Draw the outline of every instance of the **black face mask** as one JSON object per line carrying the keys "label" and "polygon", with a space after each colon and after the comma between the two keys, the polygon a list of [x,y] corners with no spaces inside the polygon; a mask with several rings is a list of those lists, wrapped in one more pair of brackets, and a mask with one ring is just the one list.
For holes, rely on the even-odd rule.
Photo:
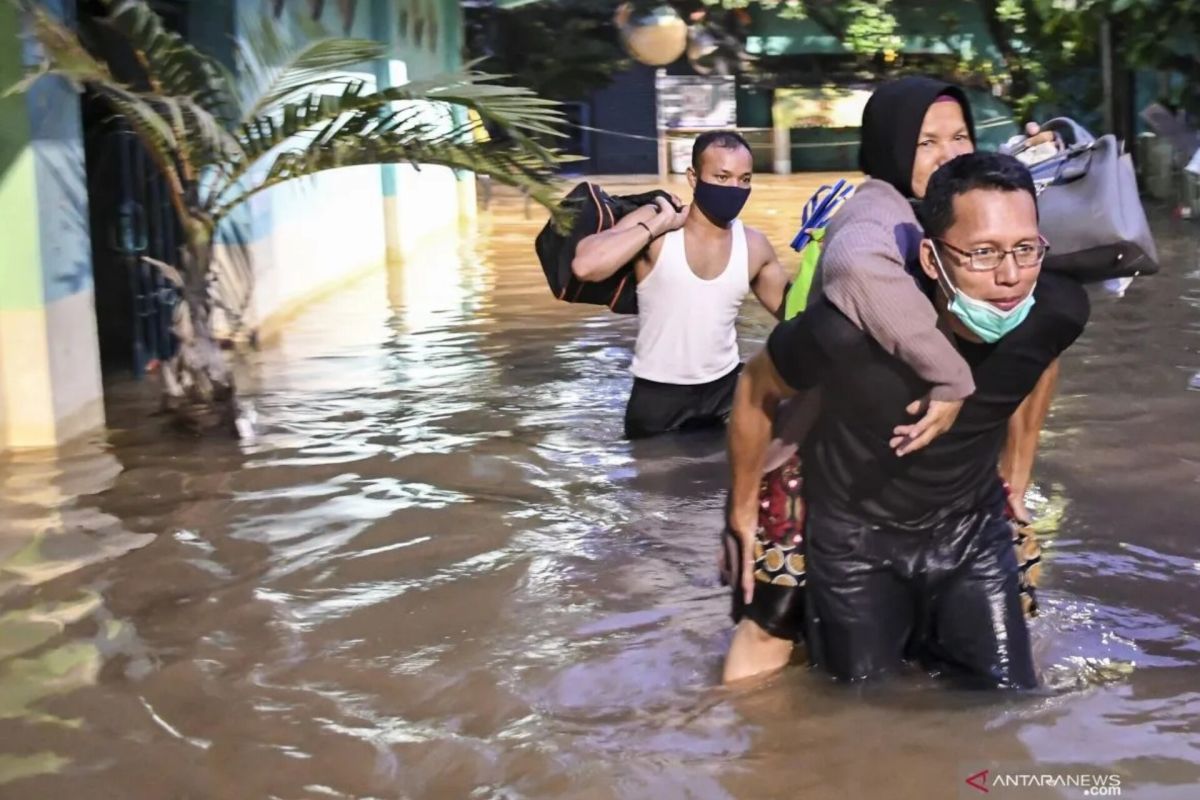
{"label": "black face mask", "polygon": [[734,186],[724,186],[705,182],[698,177],[694,193],[694,201],[709,218],[718,225],[725,226],[739,216],[749,197],[751,189]]}

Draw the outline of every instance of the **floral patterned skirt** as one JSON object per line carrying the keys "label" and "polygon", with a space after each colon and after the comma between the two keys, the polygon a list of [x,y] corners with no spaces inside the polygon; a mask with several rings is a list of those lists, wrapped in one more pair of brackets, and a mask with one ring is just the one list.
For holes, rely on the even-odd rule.
{"label": "floral patterned skirt", "polygon": [[[780,467],[764,475],[760,487],[759,520],[755,548],[754,576],[757,582],[784,587],[804,587],[806,578],[803,542],[805,510],[802,494],[803,481],[799,456],[793,456]],[[1040,571],[1041,547],[1032,528],[1020,524],[1013,519],[1013,541],[1019,567],[1020,597],[1026,616],[1033,617],[1038,613],[1036,587]]]}

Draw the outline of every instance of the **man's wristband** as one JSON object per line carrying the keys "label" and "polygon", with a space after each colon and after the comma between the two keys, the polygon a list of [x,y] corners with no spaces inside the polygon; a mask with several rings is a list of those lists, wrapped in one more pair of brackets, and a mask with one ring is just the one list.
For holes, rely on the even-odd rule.
{"label": "man's wristband", "polygon": [[639,221],[637,224],[645,229],[648,235],[648,239],[647,246],[653,241],[654,237],[653,233],[646,223]]}

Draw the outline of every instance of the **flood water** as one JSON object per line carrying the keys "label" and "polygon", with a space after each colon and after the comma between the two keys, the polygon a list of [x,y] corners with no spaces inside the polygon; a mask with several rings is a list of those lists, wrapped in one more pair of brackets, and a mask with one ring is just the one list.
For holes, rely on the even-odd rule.
{"label": "flood water", "polygon": [[[1042,616],[1031,624],[1046,691],[1020,697],[956,692],[922,678],[847,689],[797,666],[760,686],[729,691],[717,685],[729,631],[726,596],[714,573],[725,466],[720,436],[699,434],[630,445],[620,438],[635,320],[552,300],[531,252],[543,215],[500,197],[464,236],[323,301],[242,366],[244,390],[258,408],[260,435],[252,444],[164,435],[138,386],[112,386],[109,435],[53,455],[27,454],[0,462],[0,796],[7,798],[930,798],[978,796],[963,780],[991,764],[1031,773],[1119,774],[1123,797],[1192,799],[1200,789],[1200,390],[1200,267],[1200,224],[1159,220],[1162,274],[1137,281],[1122,299],[1097,295],[1090,327],[1064,360],[1062,385],[1044,437],[1031,501],[1047,544]],[[815,178],[761,179],[745,216],[784,252]],[[747,304],[742,354],[752,354],[770,328],[767,315]],[[1082,789],[993,789],[992,797],[1080,797]]]}

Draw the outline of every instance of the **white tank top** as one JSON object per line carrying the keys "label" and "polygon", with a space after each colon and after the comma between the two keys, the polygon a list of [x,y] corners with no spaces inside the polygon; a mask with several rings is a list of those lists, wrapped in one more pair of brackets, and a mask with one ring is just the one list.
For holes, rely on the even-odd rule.
{"label": "white tank top", "polygon": [[711,382],[730,372],[739,362],[735,324],[739,309],[749,289],[748,249],[744,229],[740,219],[731,225],[732,245],[728,263],[718,276],[710,280],[699,278],[687,263],[683,228],[666,233],[655,265],[647,277],[637,285],[639,328],[631,370],[636,377],[661,383],[693,385]]}

